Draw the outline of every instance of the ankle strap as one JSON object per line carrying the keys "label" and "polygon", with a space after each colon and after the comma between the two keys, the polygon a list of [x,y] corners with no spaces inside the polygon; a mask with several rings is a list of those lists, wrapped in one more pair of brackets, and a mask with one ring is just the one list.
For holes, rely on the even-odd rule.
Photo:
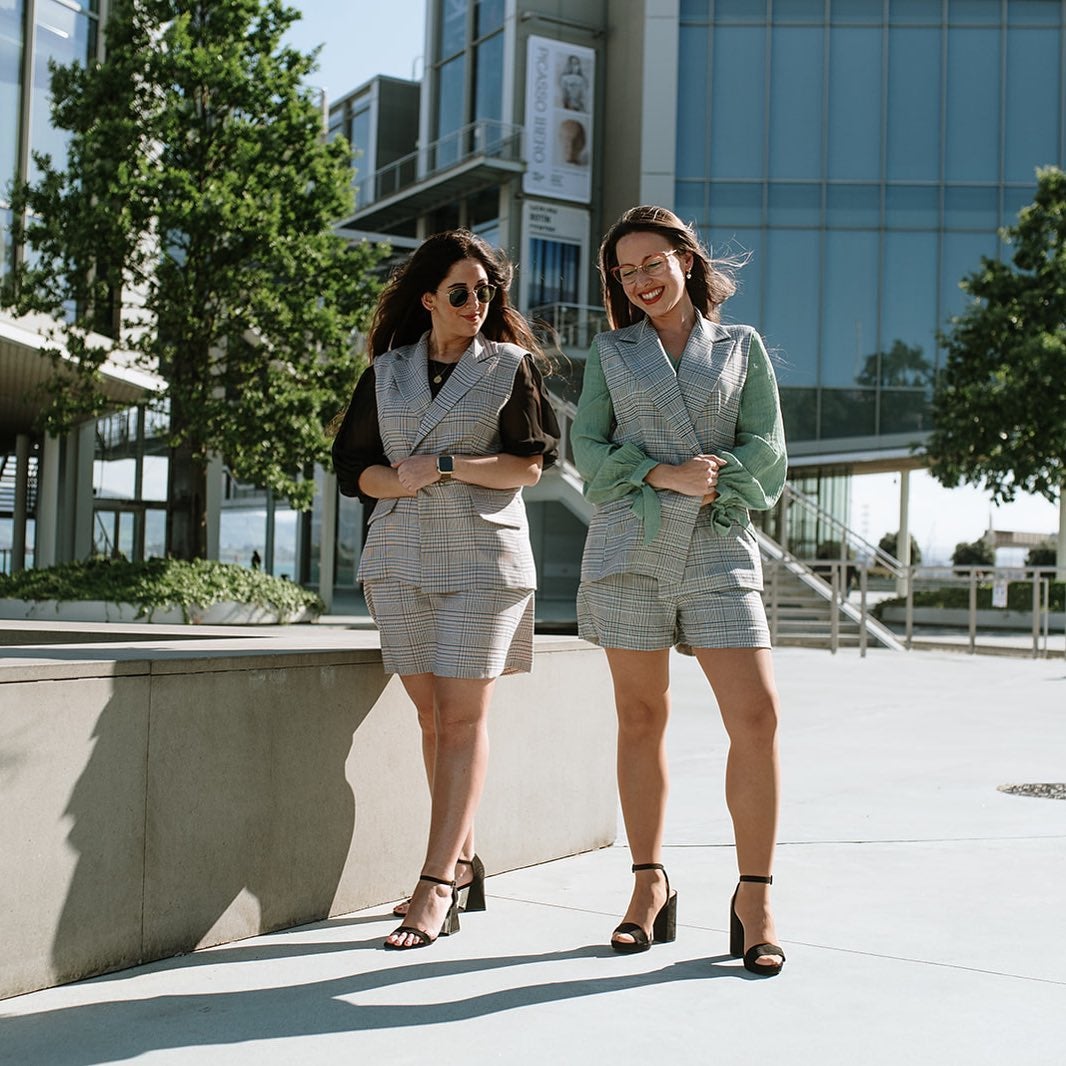
{"label": "ankle strap", "polygon": [[644,864],[633,864],[631,868],[631,872],[636,872],[650,870],[654,870],[661,871],[665,873],[665,869],[663,865],[659,863],[648,863]]}
{"label": "ankle strap", "polygon": [[456,860],[456,865],[465,865],[469,866],[473,865],[473,859],[466,859],[460,858]]}
{"label": "ankle strap", "polygon": [[747,882],[765,884],[769,885],[773,883],[773,879],[772,876],[742,875],[738,878],[740,882]]}
{"label": "ankle strap", "polygon": [[452,888],[456,888],[456,882],[453,880],[446,880],[423,874],[419,878],[419,880]]}

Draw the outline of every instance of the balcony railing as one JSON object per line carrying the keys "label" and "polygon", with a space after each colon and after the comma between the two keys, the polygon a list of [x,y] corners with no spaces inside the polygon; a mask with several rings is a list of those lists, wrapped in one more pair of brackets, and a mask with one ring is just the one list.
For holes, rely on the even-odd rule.
{"label": "balcony railing", "polygon": [[425,147],[416,150],[354,183],[356,194],[356,212],[361,211],[377,202],[403,192],[416,184],[473,160],[484,159],[518,162],[523,160],[523,127],[493,120],[480,120],[460,128]]}

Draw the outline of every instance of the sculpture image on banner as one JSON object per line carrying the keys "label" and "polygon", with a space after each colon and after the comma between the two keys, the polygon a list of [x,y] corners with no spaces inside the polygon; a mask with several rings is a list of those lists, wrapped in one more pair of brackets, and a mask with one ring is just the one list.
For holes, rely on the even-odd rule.
{"label": "sculpture image on banner", "polygon": [[591,191],[591,163],[595,52],[589,48],[533,35],[527,43],[526,123],[529,165],[523,179],[523,192],[583,203],[589,203]]}

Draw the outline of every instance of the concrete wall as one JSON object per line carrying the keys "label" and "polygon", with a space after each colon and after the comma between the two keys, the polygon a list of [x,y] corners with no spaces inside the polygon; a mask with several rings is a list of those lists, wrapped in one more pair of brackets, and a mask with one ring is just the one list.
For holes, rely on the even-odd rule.
{"label": "concrete wall", "polygon": [[[423,856],[428,809],[415,714],[398,680],[383,674],[374,634],[341,633],[330,645],[272,639],[0,647],[0,996],[7,996],[396,899],[411,890]],[[614,731],[610,684],[601,651],[570,637],[539,637],[535,672],[499,680],[492,710],[490,775],[478,822],[478,848],[492,873],[604,846],[615,838]]]}

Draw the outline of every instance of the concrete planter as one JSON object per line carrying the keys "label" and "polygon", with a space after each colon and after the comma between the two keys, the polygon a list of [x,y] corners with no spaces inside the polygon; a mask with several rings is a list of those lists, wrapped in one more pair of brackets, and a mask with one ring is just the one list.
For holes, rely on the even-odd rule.
{"label": "concrete planter", "polygon": [[313,621],[318,614],[305,607],[292,613],[253,604],[225,601],[204,607],[192,606],[184,609],[174,605],[143,609],[135,604],[100,601],[73,601],[0,599],[0,619],[17,620],[60,621],[88,623],[141,623],[211,625],[257,625],[288,624]]}
{"label": "concrete planter", "polygon": [[[409,893],[424,855],[429,806],[416,714],[398,678],[384,674],[376,633],[305,629],[176,641],[165,634],[150,643],[54,644],[0,650],[0,998],[359,909]],[[574,638],[538,636],[534,672],[500,678],[490,719],[493,753],[478,819],[478,846],[492,874],[605,846],[615,838],[614,715],[603,651]]]}

